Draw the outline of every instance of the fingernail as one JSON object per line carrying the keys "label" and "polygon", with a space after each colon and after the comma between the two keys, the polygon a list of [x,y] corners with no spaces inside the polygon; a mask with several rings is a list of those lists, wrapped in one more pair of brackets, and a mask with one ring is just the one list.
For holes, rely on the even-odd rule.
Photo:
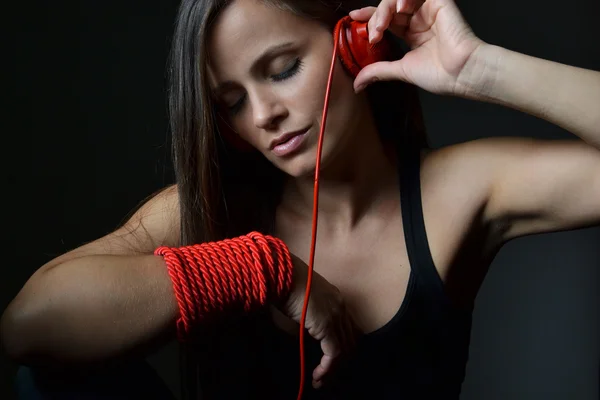
{"label": "fingernail", "polygon": [[361,85],[360,85],[355,89],[355,93],[359,93],[360,92],[364,89],[365,85],[363,84]]}
{"label": "fingernail", "polygon": [[396,8],[397,13],[401,13],[400,12],[403,6],[403,0],[398,0],[397,3],[397,10]]}

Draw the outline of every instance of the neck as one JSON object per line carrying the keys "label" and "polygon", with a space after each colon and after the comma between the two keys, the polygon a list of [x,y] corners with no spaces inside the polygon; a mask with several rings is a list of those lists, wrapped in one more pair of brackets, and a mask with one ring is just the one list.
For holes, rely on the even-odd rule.
{"label": "neck", "polygon": [[[319,179],[318,215],[320,231],[324,227],[327,231],[346,232],[353,231],[363,219],[374,211],[379,212],[383,209],[396,209],[398,202],[390,202],[389,191],[398,191],[395,153],[383,145],[372,118],[365,118],[364,123],[351,134],[347,143],[340,144],[340,149],[332,155],[326,165],[322,163]],[[304,219],[311,220],[313,208],[314,175],[291,179],[286,184],[282,205]]]}

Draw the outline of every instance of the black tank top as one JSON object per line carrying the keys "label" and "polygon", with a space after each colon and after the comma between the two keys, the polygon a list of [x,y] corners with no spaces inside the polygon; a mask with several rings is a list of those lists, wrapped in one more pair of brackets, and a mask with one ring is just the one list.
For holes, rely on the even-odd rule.
{"label": "black tank top", "polygon": [[[411,270],[405,298],[397,313],[387,324],[361,338],[354,353],[340,365],[334,378],[320,389],[316,390],[311,387],[312,372],[321,359],[320,344],[306,335],[306,363],[304,399],[379,399],[458,399],[466,367],[471,327],[472,310],[454,308],[445,294],[443,284],[434,265],[427,240],[423,216],[420,185],[420,157],[418,149],[400,149],[399,171],[401,194],[401,205],[405,237]],[[206,346],[199,360],[200,365],[201,399],[255,399],[296,400],[299,384],[299,352],[298,339],[281,331],[274,326],[269,314],[266,313],[229,322],[205,341]]]}

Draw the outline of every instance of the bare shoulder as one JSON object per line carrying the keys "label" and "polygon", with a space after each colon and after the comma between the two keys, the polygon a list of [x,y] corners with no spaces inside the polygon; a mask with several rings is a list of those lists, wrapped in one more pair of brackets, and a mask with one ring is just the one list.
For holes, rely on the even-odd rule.
{"label": "bare shoulder", "polygon": [[427,150],[424,154],[427,159],[426,166],[434,173],[450,168],[449,172],[458,173],[467,177],[489,176],[490,172],[496,171],[500,167],[506,167],[505,163],[523,156],[534,148],[550,141],[521,137],[490,137],[464,142],[433,150]]}
{"label": "bare shoulder", "polygon": [[[452,219],[452,227],[463,233],[479,228],[494,245],[501,245],[512,239],[530,234],[551,232],[584,227],[600,223],[600,151],[578,139],[549,140],[519,137],[495,137],[475,140],[424,152],[421,171],[424,208],[428,214],[440,220]],[[431,225],[431,230],[436,232],[438,223]]]}
{"label": "bare shoulder", "polygon": [[47,269],[71,259],[92,255],[135,255],[152,253],[158,246],[178,246],[180,242],[179,231],[180,224],[179,207],[179,197],[176,185],[164,188],[143,200],[124,223],[114,231],[104,236],[70,251],[54,259],[41,268]]}
{"label": "bare shoulder", "polygon": [[504,137],[479,139],[432,150],[424,150],[422,154],[421,185],[424,219],[433,260],[443,280],[446,278],[457,263],[468,264],[486,263],[501,244],[500,239],[502,228],[497,221],[490,219],[488,209],[496,178],[501,170],[513,159],[519,157],[536,141],[532,139]]}
{"label": "bare shoulder", "polygon": [[437,149],[424,150],[422,154],[421,181],[422,179],[423,200],[434,202],[444,209],[451,207],[457,207],[464,210],[467,205],[470,213],[483,211],[492,189],[495,175],[510,159],[509,155],[514,155],[518,149],[526,146],[529,140],[525,139],[503,138],[484,138],[452,145]]}
{"label": "bare shoulder", "polygon": [[473,140],[433,150],[424,150],[422,157],[422,177],[423,185],[427,188],[429,197],[445,197],[444,203],[452,206],[448,200],[452,199],[454,204],[463,208],[468,204],[472,212],[478,212],[484,220],[480,222],[492,222],[489,218],[491,214],[487,210],[495,185],[500,182],[506,170],[520,167],[519,160],[532,156],[535,150],[548,145],[551,141],[520,137],[494,137]]}

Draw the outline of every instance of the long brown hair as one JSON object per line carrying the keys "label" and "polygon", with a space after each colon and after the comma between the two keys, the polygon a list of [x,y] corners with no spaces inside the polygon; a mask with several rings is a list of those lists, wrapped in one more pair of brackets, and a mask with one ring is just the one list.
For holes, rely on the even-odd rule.
{"label": "long brown hair", "polygon": [[[284,174],[257,152],[239,152],[224,139],[218,129],[215,106],[211,99],[207,76],[207,38],[213,22],[222,10],[235,0],[182,0],[178,13],[172,44],[169,77],[169,106],[175,171],[179,195],[182,245],[214,241],[247,233],[253,230],[271,233],[274,221],[274,213],[282,190]],[[366,89],[380,134],[394,143],[408,136],[418,139],[418,147],[427,146],[416,89],[400,82],[379,82]],[[352,10],[369,5],[364,0],[263,0],[266,4],[321,22],[332,31],[337,21]],[[183,389],[196,385],[194,377]],[[401,57],[403,49],[397,45],[397,58]],[[184,371],[183,378],[191,376]]]}

